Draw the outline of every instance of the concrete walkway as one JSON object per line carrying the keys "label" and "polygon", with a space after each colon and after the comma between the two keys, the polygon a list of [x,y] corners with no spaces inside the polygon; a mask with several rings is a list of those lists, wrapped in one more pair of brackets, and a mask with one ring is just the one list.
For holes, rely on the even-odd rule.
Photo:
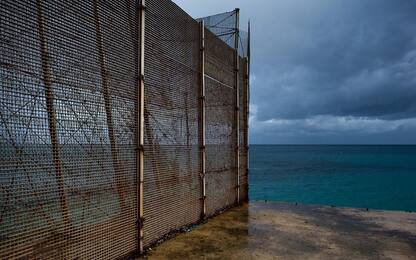
{"label": "concrete walkway", "polygon": [[210,220],[205,224],[198,227],[190,232],[181,234],[151,250],[147,256],[151,259],[332,259],[416,259],[416,213],[412,213],[389,211],[369,211],[357,209],[298,205],[282,203],[249,202],[251,203],[231,210]]}

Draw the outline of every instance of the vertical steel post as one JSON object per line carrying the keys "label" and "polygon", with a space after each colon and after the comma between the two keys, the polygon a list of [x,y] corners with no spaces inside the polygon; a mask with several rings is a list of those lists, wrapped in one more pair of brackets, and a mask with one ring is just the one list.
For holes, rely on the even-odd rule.
{"label": "vertical steel post", "polygon": [[206,181],[205,177],[206,171],[206,139],[205,108],[205,29],[204,22],[203,19],[200,23],[200,109],[199,113],[200,149],[200,157],[201,167],[200,171],[201,195],[201,219],[204,219],[206,215]]}
{"label": "vertical steel post", "polygon": [[52,84],[52,78],[50,66],[50,60],[46,32],[45,32],[44,4],[44,0],[37,0],[37,14],[38,30],[42,63],[42,74],[44,83],[47,115],[48,119],[48,124],[52,150],[52,155],[55,168],[56,179],[59,196],[59,201],[62,217],[64,224],[69,226],[71,225],[69,213],[68,200],[65,189],[65,185],[62,164],[60,156],[59,143],[59,139],[56,124],[56,113],[54,105],[54,96]]}
{"label": "vertical steel post", "polygon": [[249,170],[249,116],[250,94],[250,39],[251,41],[250,34],[250,21],[248,21],[248,39],[247,48],[246,69],[246,112],[246,121],[245,142],[246,148],[245,146],[246,154],[246,179],[247,177],[246,186],[246,199],[248,202],[249,196],[249,184],[248,180]]}
{"label": "vertical steel post", "polygon": [[235,11],[235,25],[234,52],[235,78],[235,94],[236,92],[235,100],[236,104],[235,105],[235,117],[236,139],[235,157],[236,163],[235,167],[236,169],[237,180],[236,187],[236,203],[239,204],[240,202],[240,141],[239,134],[240,136],[239,121],[239,55],[238,51],[239,47],[239,10],[238,7]]}
{"label": "vertical steel post", "polygon": [[144,199],[143,187],[144,181],[144,106],[145,99],[144,98],[145,91],[144,87],[144,65],[145,23],[145,0],[137,0],[137,17],[138,39],[137,43],[138,53],[138,80],[137,78],[138,86],[137,115],[137,158],[138,184],[137,182],[138,217],[137,221],[138,231],[138,251],[141,255],[143,252],[143,229],[144,213],[143,209]]}

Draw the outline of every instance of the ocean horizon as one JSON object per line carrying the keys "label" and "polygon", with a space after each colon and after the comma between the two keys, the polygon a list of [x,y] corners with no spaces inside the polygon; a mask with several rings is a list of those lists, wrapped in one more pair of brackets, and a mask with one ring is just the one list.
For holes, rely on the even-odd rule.
{"label": "ocean horizon", "polygon": [[294,202],[308,204],[331,205],[341,207],[351,207],[387,210],[416,211],[416,145],[350,145],[340,144],[318,145],[314,144],[302,145],[297,144],[291,145],[276,145],[254,144],[250,146],[249,196],[251,201],[261,200]]}

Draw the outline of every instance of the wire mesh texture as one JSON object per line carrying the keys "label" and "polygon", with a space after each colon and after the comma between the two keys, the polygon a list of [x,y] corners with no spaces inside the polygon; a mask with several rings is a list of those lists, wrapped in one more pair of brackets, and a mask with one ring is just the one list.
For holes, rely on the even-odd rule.
{"label": "wire mesh texture", "polygon": [[228,47],[227,44],[218,38],[206,28],[205,35],[205,49],[206,53],[205,60],[206,107],[206,158],[207,162],[206,177],[207,215],[213,214],[218,210],[234,204],[236,197],[236,192],[237,176],[235,170],[236,128],[234,122],[235,97],[234,66],[234,50]]}
{"label": "wire mesh texture", "polygon": [[[0,4],[0,106],[0,259],[31,258],[74,259],[114,259],[140,251],[138,240],[147,248],[167,234],[236,204],[237,179],[240,179],[240,201],[247,200],[248,111],[247,53],[239,49],[239,68],[235,67],[236,52],[230,43],[206,26],[203,40],[199,23],[169,0],[147,0],[145,9],[141,7],[142,1],[128,0],[47,1],[43,0],[21,1],[2,0]],[[139,194],[139,179],[140,169],[137,157],[139,148],[144,150],[143,197]],[[144,38],[140,38],[141,11],[145,11]],[[141,119],[143,124],[144,147],[138,147]],[[201,119],[205,124],[205,148],[201,144]],[[205,89],[205,107],[200,106],[202,83]],[[144,57],[144,78],[139,73],[140,59]],[[236,102],[239,102],[239,127],[236,126]],[[206,158],[206,172],[201,172],[201,158]],[[139,80],[144,80],[144,96],[140,95]],[[139,218],[139,207],[143,207],[144,221]],[[240,164],[236,165],[236,149],[239,149]],[[143,118],[139,118],[141,105],[145,105]],[[206,203],[206,216],[200,212]],[[205,117],[201,118],[201,109],[205,110]],[[206,188],[206,199],[202,194]],[[139,50],[144,46],[144,54]]]}
{"label": "wire mesh texture", "polygon": [[237,41],[239,45],[238,52],[241,57],[249,57],[249,32],[239,29],[239,9],[234,10],[229,12],[222,13],[200,18],[197,19],[197,21],[204,21],[204,25],[215,35],[224,42],[228,44],[231,48],[235,48],[235,42]]}
{"label": "wire mesh texture", "polygon": [[154,0],[146,2],[145,47],[145,161],[144,216],[145,220],[144,237],[145,246],[150,244],[171,230],[185,226],[199,221],[201,189],[199,179],[199,149],[198,126],[199,76],[199,24],[178,7],[164,1]]}

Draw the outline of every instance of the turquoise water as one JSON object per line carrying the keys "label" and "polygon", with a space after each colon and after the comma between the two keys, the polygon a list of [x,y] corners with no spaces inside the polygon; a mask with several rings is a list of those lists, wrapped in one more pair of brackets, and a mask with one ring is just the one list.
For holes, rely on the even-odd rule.
{"label": "turquoise water", "polygon": [[286,145],[250,145],[250,173],[249,177],[250,189],[250,200],[263,200],[284,201],[304,203],[391,210],[397,210],[416,211],[416,146],[396,146],[386,145],[374,146],[344,145],[324,146],[318,145],[314,146]]}

